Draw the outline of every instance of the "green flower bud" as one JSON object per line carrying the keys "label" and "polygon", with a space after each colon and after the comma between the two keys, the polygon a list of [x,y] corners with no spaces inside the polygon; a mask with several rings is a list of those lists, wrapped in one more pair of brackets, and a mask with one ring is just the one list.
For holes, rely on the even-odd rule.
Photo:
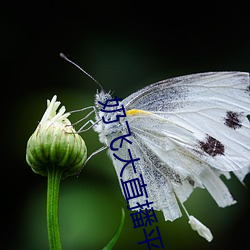
{"label": "green flower bud", "polygon": [[65,113],[66,109],[63,105],[57,113],[56,112],[61,102],[56,101],[57,96],[54,96],[51,101],[47,100],[47,109],[44,114],[41,121],[34,132],[29,139],[27,144],[26,159],[27,162],[35,173],[47,176],[50,168],[54,168],[56,170],[62,171],[62,177],[65,177],[77,174],[86,160],[87,156],[87,151],[85,143],[79,134],[77,134],[70,122],[67,118],[71,113]]}

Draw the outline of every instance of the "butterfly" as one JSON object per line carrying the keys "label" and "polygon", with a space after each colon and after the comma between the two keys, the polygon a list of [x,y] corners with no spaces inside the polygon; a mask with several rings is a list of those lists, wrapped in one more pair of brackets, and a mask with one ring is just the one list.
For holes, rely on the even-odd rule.
{"label": "butterfly", "polygon": [[[126,117],[119,116],[119,122],[113,123],[108,122],[117,117],[115,112],[103,112],[100,104],[114,99],[111,95],[103,90],[97,92],[95,99],[95,105],[96,121],[93,125],[93,129],[99,134],[99,140],[108,150],[119,179],[122,171],[123,179],[131,180],[141,175],[147,185],[147,193],[154,209],[162,211],[166,220],[173,221],[182,215],[179,203],[183,207],[188,216],[191,227],[208,240],[212,240],[212,234],[208,228],[188,213],[183,203],[187,200],[195,187],[204,188],[208,191],[219,207],[225,207],[236,203],[220,176],[224,175],[228,179],[232,172],[242,183],[250,169],[250,124],[248,116],[250,112],[250,91],[249,74],[242,72],[207,72],[172,78],[154,83],[139,90],[121,101],[126,113]],[[145,196],[129,200],[130,207],[145,203]],[[115,138],[124,138],[129,133],[130,137],[126,138],[132,143],[122,143]],[[132,156],[138,159],[124,168],[124,162],[129,160]],[[119,149],[119,154],[109,148],[111,144],[113,149]],[[120,182],[123,195],[126,195]]]}
{"label": "butterfly", "polygon": [[[212,72],[192,74],[168,79],[154,83],[141,89],[122,100],[117,97],[113,98],[109,92],[105,92],[100,84],[89,74],[61,53],[61,57],[74,65],[98,84],[101,90],[96,92],[95,101],[95,107],[88,107],[81,110],[92,108],[91,112],[79,121],[85,120],[94,112],[96,121],[89,120],[78,130],[81,132],[89,129],[84,129],[87,124],[91,123],[93,128],[99,135],[99,141],[105,145],[90,155],[86,162],[94,155],[107,148],[118,176],[128,180],[136,180],[138,176],[143,176],[143,188],[147,187],[147,195],[154,210],[162,211],[166,221],[173,221],[182,216],[180,205],[188,217],[191,228],[207,240],[211,241],[213,237],[209,229],[193,216],[189,214],[183,203],[187,200],[195,188],[199,187],[208,191],[219,207],[226,207],[236,202],[225,184],[220,177],[224,175],[228,180],[233,173],[242,184],[245,177],[250,171],[250,87],[249,74],[245,72]],[[124,189],[124,181],[120,181],[121,190],[131,209],[139,210],[140,206],[136,205],[145,203],[145,197],[139,196],[129,200],[127,194],[130,188]],[[104,112],[103,107],[108,106],[108,101],[119,102],[123,109],[117,109],[116,105],[111,104],[108,111]],[[136,188],[131,185],[130,191],[135,192]],[[115,153],[119,150],[119,156]]]}

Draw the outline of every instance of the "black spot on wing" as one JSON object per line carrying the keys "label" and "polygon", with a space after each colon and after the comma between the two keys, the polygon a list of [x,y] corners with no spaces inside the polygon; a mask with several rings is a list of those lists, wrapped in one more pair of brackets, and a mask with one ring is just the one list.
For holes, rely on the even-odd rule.
{"label": "black spot on wing", "polygon": [[224,146],[221,142],[212,137],[208,135],[207,136],[204,141],[199,141],[199,145],[202,150],[211,156],[214,157],[217,155],[224,155],[224,150],[225,152]]}
{"label": "black spot on wing", "polygon": [[227,111],[226,118],[224,118],[224,124],[228,127],[233,129],[237,129],[241,127],[242,125],[241,126],[241,121],[242,113],[230,111]]}

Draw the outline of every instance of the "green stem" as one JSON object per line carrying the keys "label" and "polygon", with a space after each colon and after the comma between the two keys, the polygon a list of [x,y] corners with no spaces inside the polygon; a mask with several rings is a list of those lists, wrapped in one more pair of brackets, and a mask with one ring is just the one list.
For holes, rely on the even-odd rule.
{"label": "green stem", "polygon": [[58,212],[59,204],[59,193],[60,183],[62,172],[61,168],[56,167],[52,167],[54,168],[48,168],[48,172],[47,193],[47,222],[48,236],[50,248],[50,250],[61,250],[60,234],[59,229],[59,210]]}
{"label": "green stem", "polygon": [[111,250],[115,244],[118,239],[123,227],[125,219],[125,213],[123,207],[122,209],[122,216],[120,224],[115,234],[111,240],[103,249],[104,250]]}

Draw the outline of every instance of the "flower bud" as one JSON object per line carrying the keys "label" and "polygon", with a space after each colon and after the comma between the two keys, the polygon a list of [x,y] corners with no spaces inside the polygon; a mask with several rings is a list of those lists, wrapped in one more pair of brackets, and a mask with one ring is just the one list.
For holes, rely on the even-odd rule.
{"label": "flower bud", "polygon": [[41,121],[34,132],[29,139],[27,144],[26,159],[27,162],[35,173],[47,176],[49,169],[54,168],[55,170],[62,171],[62,177],[65,177],[77,174],[83,165],[87,157],[87,151],[85,143],[79,134],[77,134],[70,122],[67,118],[71,113],[65,113],[66,109],[63,105],[57,113],[56,112],[61,102],[56,101],[57,96],[54,96],[51,101],[47,100],[47,109],[44,114]]}

